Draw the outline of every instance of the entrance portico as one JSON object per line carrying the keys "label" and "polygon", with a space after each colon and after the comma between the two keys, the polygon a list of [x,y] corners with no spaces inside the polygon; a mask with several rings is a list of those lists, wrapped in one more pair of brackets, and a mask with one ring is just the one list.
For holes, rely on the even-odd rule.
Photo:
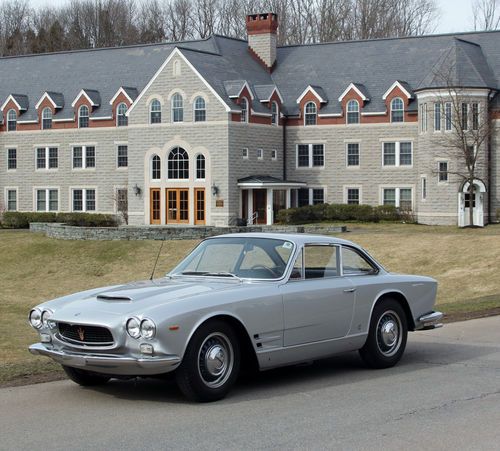
{"label": "entrance portico", "polygon": [[238,180],[238,184],[241,194],[241,218],[249,224],[255,224],[272,225],[275,221],[278,210],[292,207],[292,190],[296,190],[307,186],[307,183],[282,180],[271,176],[250,176]]}

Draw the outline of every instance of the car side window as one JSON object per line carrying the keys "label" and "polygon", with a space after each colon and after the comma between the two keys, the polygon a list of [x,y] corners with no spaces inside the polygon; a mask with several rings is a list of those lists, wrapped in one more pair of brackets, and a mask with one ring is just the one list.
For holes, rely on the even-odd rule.
{"label": "car side window", "polygon": [[291,273],[290,278],[295,280],[302,279],[303,259],[303,253],[301,249],[296,259]]}
{"label": "car side window", "polygon": [[304,249],[304,271],[306,279],[310,279],[334,277],[338,276],[338,246],[332,245],[306,245]]}
{"label": "car side window", "polygon": [[355,250],[351,248],[343,246],[342,249],[342,260],[343,274],[348,276],[353,275],[365,275],[374,274],[377,272],[375,267],[359,253]]}

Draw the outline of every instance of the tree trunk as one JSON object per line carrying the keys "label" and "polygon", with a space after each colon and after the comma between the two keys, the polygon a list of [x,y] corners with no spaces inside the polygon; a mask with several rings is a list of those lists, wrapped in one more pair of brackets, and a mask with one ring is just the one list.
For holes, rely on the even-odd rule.
{"label": "tree trunk", "polygon": [[473,180],[469,180],[469,189],[468,187],[469,195],[469,224],[470,226],[474,226],[474,208],[475,198],[472,196],[475,196],[475,192],[474,187]]}

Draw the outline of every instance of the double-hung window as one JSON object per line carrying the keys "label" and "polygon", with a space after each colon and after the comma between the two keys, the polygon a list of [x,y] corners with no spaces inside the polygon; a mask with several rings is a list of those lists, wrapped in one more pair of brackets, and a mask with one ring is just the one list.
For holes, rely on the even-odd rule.
{"label": "double-hung window", "polygon": [[17,169],[17,149],[15,148],[11,148],[7,149],[7,169],[9,170],[13,170]]}
{"label": "double-hung window", "polygon": [[479,104],[477,103],[472,103],[472,130],[477,131],[479,128]]}
{"label": "double-hung window", "polygon": [[37,147],[36,150],[36,170],[58,169],[58,147]]}
{"label": "double-hung window", "polygon": [[347,188],[346,197],[347,204],[356,205],[360,204],[360,189],[358,188]]}
{"label": "double-hung window", "polygon": [[448,181],[448,162],[446,161],[442,161],[438,162],[438,182],[443,183],[449,182]]}
{"label": "double-hung window", "polygon": [[383,166],[412,166],[412,142],[384,142],[383,145]]}
{"label": "double-hung window", "polygon": [[128,146],[126,145],[118,145],[117,150],[117,167],[120,168],[124,168],[128,167]]}
{"label": "double-hung window", "polygon": [[302,168],[324,167],[324,144],[299,144],[297,147],[297,167]]}
{"label": "double-hung window", "polygon": [[73,169],[96,168],[96,153],[95,146],[74,146],[73,149],[73,166],[72,164]]}
{"label": "double-hung window", "polygon": [[434,131],[441,131],[441,104],[439,103],[435,103],[434,106]]}
{"label": "double-hung window", "polygon": [[17,211],[17,189],[8,189],[6,193],[7,203],[7,211]]}
{"label": "double-hung window", "polygon": [[425,103],[420,105],[420,128],[422,133],[425,133],[427,130],[427,104]]}
{"label": "double-hung window", "polygon": [[96,211],[96,189],[73,189],[72,192],[73,207],[73,211],[78,212],[92,211]]}
{"label": "double-hung window", "polygon": [[46,188],[48,189],[36,189],[36,211],[41,212],[53,212],[58,211],[59,199],[59,194],[58,189]]}
{"label": "double-hung window", "polygon": [[445,103],[445,131],[451,131],[452,129],[452,105],[450,102],[446,102],[448,103]]}
{"label": "double-hung window", "polygon": [[347,166],[350,167],[356,167],[360,165],[360,156],[359,143],[347,143]]}
{"label": "double-hung window", "polygon": [[383,188],[383,205],[389,205],[394,206],[400,208],[404,210],[412,210],[412,188]]}
{"label": "double-hung window", "polygon": [[461,106],[461,127],[463,131],[467,131],[468,129],[468,122],[469,105],[466,103],[462,103]]}

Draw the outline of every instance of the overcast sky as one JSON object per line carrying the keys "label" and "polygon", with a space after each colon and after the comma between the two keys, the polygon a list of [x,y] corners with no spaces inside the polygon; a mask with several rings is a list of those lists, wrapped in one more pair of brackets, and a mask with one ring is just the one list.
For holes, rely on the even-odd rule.
{"label": "overcast sky", "polygon": [[[472,29],[471,4],[473,0],[437,0],[439,6],[441,11],[440,19],[436,31],[438,33],[445,33],[463,31],[468,31]],[[67,0],[30,0],[30,2],[33,6],[56,5],[61,5],[67,2]]]}

